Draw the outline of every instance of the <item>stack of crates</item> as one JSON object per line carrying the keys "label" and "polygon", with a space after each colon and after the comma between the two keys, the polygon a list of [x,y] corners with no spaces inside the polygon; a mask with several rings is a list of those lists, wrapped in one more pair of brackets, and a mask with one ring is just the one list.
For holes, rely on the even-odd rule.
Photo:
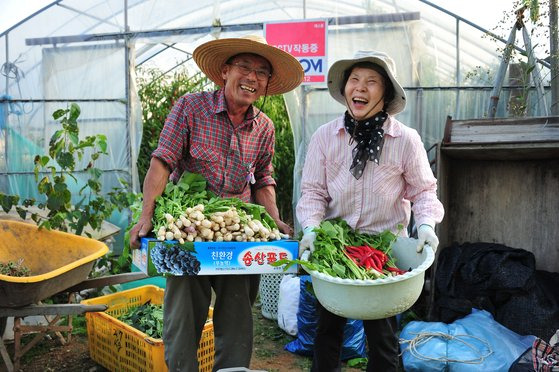
{"label": "stack of crates", "polygon": [[[167,370],[164,358],[164,347],[162,339],[153,338],[117,319],[131,309],[142,305],[148,302],[155,305],[163,304],[164,290],[154,285],[146,285],[141,287],[82,301],[82,304],[90,305],[105,304],[109,308],[104,312],[87,312],[86,317],[89,349],[91,358],[104,367],[111,371],[148,372],[163,372]],[[211,372],[214,362],[214,340],[212,315],[210,310],[209,318],[204,327],[202,334],[198,351],[199,371],[204,372]]]}

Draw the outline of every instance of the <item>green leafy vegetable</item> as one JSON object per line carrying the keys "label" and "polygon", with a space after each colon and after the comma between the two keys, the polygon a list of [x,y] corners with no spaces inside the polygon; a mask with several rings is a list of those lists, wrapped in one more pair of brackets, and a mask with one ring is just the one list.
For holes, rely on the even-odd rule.
{"label": "green leafy vegetable", "polygon": [[[284,270],[295,264],[301,264],[309,269],[327,274],[331,276],[347,279],[374,279],[390,275],[394,275],[388,270],[384,270],[380,272],[376,270],[371,270],[361,266],[347,254],[345,248],[352,246],[369,246],[381,251],[388,256],[387,265],[395,267],[395,261],[391,254],[392,244],[396,241],[397,235],[388,230],[378,234],[369,234],[361,233],[352,229],[345,220],[339,219],[325,220],[314,231],[317,235],[314,245],[314,250],[310,257],[310,261],[296,260],[280,260],[273,264],[275,266],[285,265]],[[404,226],[399,226],[400,230]]]}
{"label": "green leafy vegetable", "polygon": [[162,338],[163,324],[163,305],[154,305],[148,302],[140,306],[134,308],[130,308],[126,313],[120,316],[119,320],[135,328],[151,337],[160,339]]}

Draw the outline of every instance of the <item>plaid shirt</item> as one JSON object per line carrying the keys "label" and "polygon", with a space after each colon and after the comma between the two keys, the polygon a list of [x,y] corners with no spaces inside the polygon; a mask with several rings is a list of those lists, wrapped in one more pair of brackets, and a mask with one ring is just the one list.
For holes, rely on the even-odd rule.
{"label": "plaid shirt", "polygon": [[[256,189],[268,185],[276,185],[272,175],[272,158],[274,151],[275,136],[273,122],[262,112],[254,119],[244,121],[236,127],[229,119],[223,89],[212,92],[203,92],[184,95],[174,105],[161,132],[157,149],[151,155],[160,159],[172,170],[171,180],[176,182],[185,170],[200,174],[206,178],[210,190],[223,197],[237,197],[246,202],[251,201],[250,175],[254,175],[255,183],[251,186]],[[247,117],[254,116],[254,109],[252,105],[247,112]]]}
{"label": "plaid shirt", "polygon": [[551,345],[539,338],[536,338],[533,343],[532,350],[532,358],[534,371],[541,372],[554,372],[559,371],[559,344]]}

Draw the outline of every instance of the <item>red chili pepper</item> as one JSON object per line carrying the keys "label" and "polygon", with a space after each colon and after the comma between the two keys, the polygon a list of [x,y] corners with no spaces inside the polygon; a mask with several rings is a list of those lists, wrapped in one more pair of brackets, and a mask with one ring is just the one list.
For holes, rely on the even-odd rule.
{"label": "red chili pepper", "polygon": [[356,264],[359,265],[359,264],[354,257],[353,257],[346,251],[344,251],[345,255],[350,259]]}
{"label": "red chili pepper", "polygon": [[347,253],[360,263],[360,265],[364,265],[365,260],[370,256],[370,250],[366,249],[369,247],[359,246],[360,247],[354,246],[347,246],[346,249]]}
{"label": "red chili pepper", "polygon": [[377,262],[375,262],[375,264],[376,270],[380,272],[381,274],[383,271],[383,269],[381,264]]}
{"label": "red chili pepper", "polygon": [[380,272],[381,270],[382,272],[383,264],[380,257],[378,255],[374,255],[371,257],[374,262],[375,262],[375,266],[377,266]]}
{"label": "red chili pepper", "polygon": [[383,252],[379,250],[378,249],[377,254],[378,256],[381,261],[383,266],[385,265],[388,260],[388,256]]}
{"label": "red chili pepper", "polygon": [[365,253],[364,250],[360,247],[353,246],[349,246],[345,249],[350,253],[354,255],[359,256],[363,255]]}
{"label": "red chili pepper", "polygon": [[370,246],[363,245],[361,246],[346,246],[345,249],[346,255],[352,259],[359,267],[364,267],[368,270],[373,269],[381,274],[384,266],[388,260],[388,256],[382,251]]}

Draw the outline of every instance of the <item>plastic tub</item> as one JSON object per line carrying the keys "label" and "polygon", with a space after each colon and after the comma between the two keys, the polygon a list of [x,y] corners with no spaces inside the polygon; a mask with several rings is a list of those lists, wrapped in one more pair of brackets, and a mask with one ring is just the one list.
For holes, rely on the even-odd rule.
{"label": "plastic tub", "polygon": [[335,314],[351,319],[360,319],[365,320],[386,318],[401,313],[409,308],[417,301],[423,288],[425,271],[431,266],[434,260],[434,252],[430,246],[426,246],[421,253],[416,253],[417,240],[410,238],[398,238],[392,249],[392,253],[396,260],[397,266],[403,270],[413,269],[402,275],[373,280],[355,280],[338,278],[302,267],[311,275],[314,291],[318,300],[326,309]]}
{"label": "plastic tub", "polygon": [[102,242],[73,234],[52,230],[40,229],[34,225],[16,221],[0,220],[0,262],[16,262],[23,258],[23,265],[31,270],[31,276],[23,277],[0,275],[0,307],[17,307],[32,304],[49,297],[87,279],[95,260],[108,252],[108,247]]}

